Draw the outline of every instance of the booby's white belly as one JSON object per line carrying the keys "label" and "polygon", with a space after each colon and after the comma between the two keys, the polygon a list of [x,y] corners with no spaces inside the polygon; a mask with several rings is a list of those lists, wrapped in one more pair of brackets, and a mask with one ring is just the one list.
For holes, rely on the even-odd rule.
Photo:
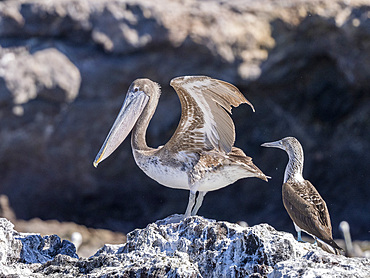
{"label": "booby's white belly", "polygon": [[189,180],[188,169],[179,167],[174,167],[167,164],[165,166],[158,158],[152,157],[144,160],[135,158],[136,162],[140,169],[147,175],[154,180],[163,185],[171,188],[201,191],[213,191],[227,186],[242,178],[254,176],[253,175],[241,168],[237,167],[226,166],[218,170],[205,173],[203,177],[197,181],[194,185],[189,185]]}

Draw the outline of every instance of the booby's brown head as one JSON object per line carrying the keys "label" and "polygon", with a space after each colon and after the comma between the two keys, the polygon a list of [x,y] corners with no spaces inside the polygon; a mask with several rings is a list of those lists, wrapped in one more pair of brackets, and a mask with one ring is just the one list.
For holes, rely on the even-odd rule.
{"label": "booby's brown head", "polygon": [[282,139],[277,141],[264,143],[260,146],[267,147],[272,147],[281,149],[287,152],[289,157],[294,157],[299,156],[303,157],[303,150],[301,145],[299,141],[294,137],[286,137]]}
{"label": "booby's brown head", "polygon": [[260,146],[271,147],[282,149],[287,152],[289,159],[288,163],[285,170],[284,177],[284,184],[289,178],[293,177],[296,179],[301,181],[304,180],[302,176],[304,159],[303,149],[301,145],[297,139],[293,137],[286,137],[277,141],[265,143]]}

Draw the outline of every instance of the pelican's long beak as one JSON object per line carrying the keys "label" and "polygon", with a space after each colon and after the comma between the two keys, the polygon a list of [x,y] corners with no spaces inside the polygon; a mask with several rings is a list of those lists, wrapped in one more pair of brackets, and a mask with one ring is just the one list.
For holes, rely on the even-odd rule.
{"label": "pelican's long beak", "polygon": [[266,147],[271,147],[283,149],[282,142],[281,140],[277,140],[279,141],[269,142],[261,144],[261,146]]}
{"label": "pelican's long beak", "polygon": [[135,92],[129,91],[126,96],[125,100],[121,109],[109,133],[104,142],[93,163],[94,167],[97,167],[99,163],[111,155],[126,138],[134,126],[137,120],[143,111],[149,99],[149,97],[144,92],[140,91]]}

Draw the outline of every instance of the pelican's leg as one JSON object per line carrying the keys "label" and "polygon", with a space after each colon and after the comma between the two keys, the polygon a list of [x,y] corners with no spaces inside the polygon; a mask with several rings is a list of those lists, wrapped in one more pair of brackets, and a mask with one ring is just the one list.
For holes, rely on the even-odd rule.
{"label": "pelican's leg", "polygon": [[192,191],[191,189],[189,196],[189,199],[186,211],[184,216],[185,216],[186,219],[188,217],[191,216],[192,209],[195,203],[196,193],[196,191]]}
{"label": "pelican's leg", "polygon": [[318,246],[318,242],[316,237],[314,237],[315,241],[314,241],[313,245]]}
{"label": "pelican's leg", "polygon": [[206,195],[207,191],[200,191],[198,197],[196,201],[196,203],[192,211],[191,210],[191,215],[193,216],[197,214],[198,211],[201,206],[205,195]]}

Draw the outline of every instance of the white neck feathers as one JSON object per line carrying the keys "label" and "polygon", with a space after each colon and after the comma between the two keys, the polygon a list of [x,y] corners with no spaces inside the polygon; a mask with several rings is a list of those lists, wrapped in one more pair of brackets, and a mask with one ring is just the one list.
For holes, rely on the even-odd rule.
{"label": "white neck feathers", "polygon": [[304,159],[303,150],[300,144],[298,145],[293,145],[295,146],[290,145],[286,151],[287,151],[289,158],[289,160],[285,170],[284,179],[284,183],[291,178],[299,182],[305,181],[302,175],[303,171],[303,167]]}

